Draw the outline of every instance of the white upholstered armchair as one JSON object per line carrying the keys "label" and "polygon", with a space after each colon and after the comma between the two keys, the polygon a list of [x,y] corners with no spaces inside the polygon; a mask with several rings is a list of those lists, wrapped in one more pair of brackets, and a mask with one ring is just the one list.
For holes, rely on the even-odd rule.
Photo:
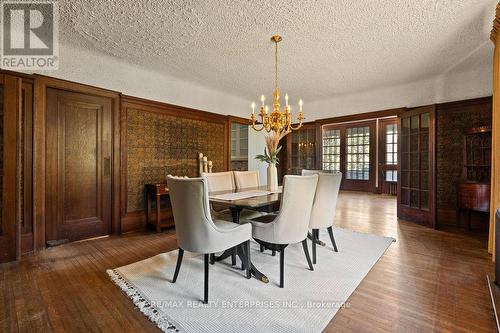
{"label": "white upholstered armchair", "polygon": [[284,177],[282,198],[279,214],[270,214],[249,220],[253,227],[253,238],[267,249],[280,252],[280,287],[284,288],[284,255],[285,249],[289,244],[302,242],[303,247],[310,270],[314,270],[310,259],[306,240],[308,231],[310,216],[314,198],[318,176],[317,175],[305,176],[296,176],[286,175]]}
{"label": "white upholstered armchair", "polygon": [[245,263],[247,278],[250,278],[250,251],[251,225],[247,224],[241,225],[226,221],[212,219],[210,212],[207,181],[202,178],[180,178],[169,176],[167,181],[174,218],[179,249],[177,264],[172,282],[175,283],[178,276],[184,251],[204,253],[205,279],[204,302],[208,303],[208,276],[210,255],[235,247],[244,253],[247,262]]}
{"label": "white upholstered armchair", "polygon": [[332,225],[334,221],[338,196],[343,173],[329,173],[313,170],[302,170],[302,175],[305,176],[313,174],[317,174],[319,177],[314,201],[310,218],[309,227],[312,231],[312,249],[313,263],[316,264],[316,246],[320,229],[327,229],[335,252],[339,252],[334,238]]}

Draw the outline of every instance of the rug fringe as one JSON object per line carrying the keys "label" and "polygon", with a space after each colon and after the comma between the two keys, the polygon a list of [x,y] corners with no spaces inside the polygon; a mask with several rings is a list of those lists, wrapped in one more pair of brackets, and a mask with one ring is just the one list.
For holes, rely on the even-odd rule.
{"label": "rug fringe", "polygon": [[122,289],[129,297],[137,308],[151,321],[156,324],[159,329],[166,333],[177,333],[181,332],[174,324],[170,322],[162,312],[153,306],[135,287],[135,286],[130,283],[115,269],[110,269],[106,271],[112,281]]}

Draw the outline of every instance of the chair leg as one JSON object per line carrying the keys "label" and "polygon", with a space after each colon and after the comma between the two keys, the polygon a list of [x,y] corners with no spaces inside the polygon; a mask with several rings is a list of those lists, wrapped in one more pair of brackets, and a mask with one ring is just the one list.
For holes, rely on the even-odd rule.
{"label": "chair leg", "polygon": [[334,238],[332,226],[331,226],[327,228],[328,230],[329,235],[335,252],[338,252],[338,249]]}
{"label": "chair leg", "polygon": [[313,259],[312,260],[313,264],[316,264],[316,245],[318,237],[317,238],[318,232],[317,234],[318,229],[312,229],[312,255]]}
{"label": "chair leg", "polygon": [[280,288],[284,288],[284,258],[285,248],[282,248],[280,252]]}
{"label": "chair leg", "polygon": [[250,240],[249,240],[245,242],[245,244],[246,260],[246,275],[247,279],[250,279],[251,277],[251,264],[250,245]]}
{"label": "chair leg", "polygon": [[309,268],[312,272],[314,270],[309,253],[308,248],[307,242],[307,238],[303,240],[302,243],[304,251],[309,267]]}
{"label": "chair leg", "polygon": [[209,254],[204,254],[204,302],[202,303],[207,304],[208,302],[208,297],[209,277]]}
{"label": "chair leg", "polygon": [[274,250],[272,250],[272,256],[275,256],[276,255],[276,251]]}
{"label": "chair leg", "polygon": [[177,279],[180,269],[183,257],[184,251],[183,249],[179,248],[178,253],[177,263],[176,266],[172,283],[175,283]]}
{"label": "chair leg", "polygon": [[264,252],[264,246],[262,245],[260,245],[260,252]]}
{"label": "chair leg", "polygon": [[236,247],[232,249],[231,260],[232,260],[232,264],[233,266],[236,265]]}
{"label": "chair leg", "polygon": [[213,254],[210,254],[210,263],[212,266],[215,262],[215,254],[211,253]]}

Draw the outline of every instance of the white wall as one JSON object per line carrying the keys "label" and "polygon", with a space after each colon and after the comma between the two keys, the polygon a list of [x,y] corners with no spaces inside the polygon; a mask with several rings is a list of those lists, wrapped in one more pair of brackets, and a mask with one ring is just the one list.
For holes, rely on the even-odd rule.
{"label": "white wall", "polygon": [[227,115],[249,116],[249,102],[239,97],[232,96],[226,93],[215,90],[162,73],[132,64],[111,56],[66,44],[60,44],[59,69],[55,71],[40,71],[41,74],[118,91],[124,94],[207,111]]}
{"label": "white wall", "polygon": [[261,185],[267,185],[267,163],[256,160],[255,157],[258,154],[263,154],[266,146],[263,132],[257,132],[249,127],[248,136],[248,170],[258,170]]}
{"label": "white wall", "polygon": [[412,107],[488,96],[492,95],[492,65],[463,72],[452,72],[429,79],[396,86],[377,89],[341,96],[309,103],[304,106],[307,120],[312,120],[381,110],[402,107]]}

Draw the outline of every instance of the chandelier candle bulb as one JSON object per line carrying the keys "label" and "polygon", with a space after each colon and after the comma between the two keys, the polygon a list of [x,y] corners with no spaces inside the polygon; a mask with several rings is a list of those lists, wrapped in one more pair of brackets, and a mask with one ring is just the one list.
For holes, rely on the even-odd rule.
{"label": "chandelier candle bulb", "polygon": [[253,101],[251,104],[252,111],[252,115],[256,114],[255,113],[255,104]]}
{"label": "chandelier candle bulb", "polygon": [[285,99],[287,108],[289,105],[289,99],[288,94],[285,94]]}
{"label": "chandelier candle bulb", "polygon": [[260,99],[262,103],[263,108],[265,106],[264,102],[265,104],[265,96],[263,95],[262,94]]}

